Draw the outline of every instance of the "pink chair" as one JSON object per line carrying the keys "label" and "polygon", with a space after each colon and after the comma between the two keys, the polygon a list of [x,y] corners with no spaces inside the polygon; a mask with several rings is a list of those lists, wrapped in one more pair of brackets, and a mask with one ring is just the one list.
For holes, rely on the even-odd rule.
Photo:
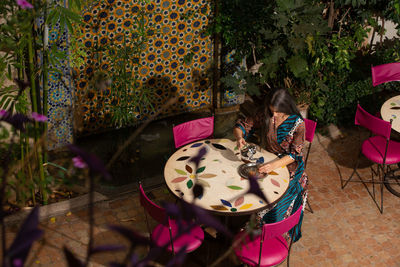
{"label": "pink chair", "polygon": [[178,148],[182,146],[192,142],[210,137],[213,133],[214,129],[214,116],[198,119],[186,122],[173,127],[173,134],[175,143],[175,147]]}
{"label": "pink chair", "polygon": [[[184,233],[179,233],[179,229],[178,225],[181,227],[188,227],[188,223],[179,224],[174,220],[173,220],[168,217],[164,208],[158,206],[147,197],[143,189],[141,184],[139,185],[140,193],[140,202],[144,209],[145,213],[148,230],[151,235],[151,239],[155,245],[162,247],[166,246],[167,250],[174,254],[186,246],[186,252],[188,253],[198,248],[202,243],[204,239],[204,232],[201,227],[197,225],[193,225],[192,228]],[[146,212],[159,223],[151,232]]]}
{"label": "pink chair", "polygon": [[311,149],[311,147],[314,137],[317,124],[317,121],[315,121],[308,119],[304,119],[305,125],[305,139],[310,143],[308,148],[306,158],[304,162],[306,168],[307,163],[309,154]]}
{"label": "pink chair", "polygon": [[[308,158],[310,153],[311,147],[314,137],[317,124],[317,121],[315,121],[308,119],[304,118],[305,126],[305,138],[309,143],[309,144],[305,161],[304,162],[304,169],[306,169]],[[308,199],[307,200],[307,205],[311,213],[314,213],[312,209]]]}
{"label": "pink chair", "polygon": [[[261,235],[250,237],[246,231],[240,232],[234,239],[234,244],[239,243],[233,250],[240,261],[250,266],[259,266],[264,267],[277,265],[283,262],[287,257],[287,266],[289,266],[289,259],[292,243],[292,235],[289,244],[282,235],[298,225],[298,224],[304,204],[299,207],[297,211],[286,219],[279,222],[263,225]],[[306,196],[304,196],[303,203],[306,198]]]}
{"label": "pink chair", "polygon": [[371,66],[371,70],[373,86],[376,86],[383,83],[394,81],[400,81],[400,62],[397,62],[393,63],[384,64],[376,66]]}
{"label": "pink chair", "polygon": [[[357,109],[355,117],[355,124],[363,127],[369,130],[374,135],[363,141],[359,155],[354,169],[350,177],[344,182],[341,177],[342,190],[350,182],[361,182],[366,189],[381,213],[383,213],[383,184],[390,182],[391,174],[391,170],[390,165],[400,163],[400,143],[390,140],[391,128],[391,122],[393,121],[388,122],[378,118],[370,114],[359,105],[357,105]],[[376,170],[371,165],[372,179],[368,180],[364,180],[357,171],[358,164],[361,153],[367,158],[377,165]],[[375,184],[380,184],[380,205],[377,203],[375,195]],[[373,192],[372,194],[366,184],[367,183],[372,183],[373,188]],[[350,180],[355,177],[354,173],[358,176],[359,180]],[[378,179],[374,179],[377,175]]]}

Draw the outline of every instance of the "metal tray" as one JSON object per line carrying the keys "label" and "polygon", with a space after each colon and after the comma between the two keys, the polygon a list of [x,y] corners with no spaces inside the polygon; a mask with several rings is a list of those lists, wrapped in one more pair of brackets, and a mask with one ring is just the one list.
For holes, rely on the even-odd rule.
{"label": "metal tray", "polygon": [[268,175],[259,173],[258,169],[259,165],[258,163],[247,163],[245,164],[241,164],[238,168],[238,172],[240,176],[246,179],[248,179],[251,174],[259,179],[265,178]]}

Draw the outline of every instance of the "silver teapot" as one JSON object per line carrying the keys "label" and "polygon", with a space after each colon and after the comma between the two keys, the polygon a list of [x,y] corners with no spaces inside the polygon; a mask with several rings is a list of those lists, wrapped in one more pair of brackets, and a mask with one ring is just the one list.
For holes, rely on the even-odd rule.
{"label": "silver teapot", "polygon": [[248,160],[253,160],[253,157],[256,153],[256,146],[251,144],[247,144],[243,147],[242,148],[240,152],[243,159],[244,158]]}

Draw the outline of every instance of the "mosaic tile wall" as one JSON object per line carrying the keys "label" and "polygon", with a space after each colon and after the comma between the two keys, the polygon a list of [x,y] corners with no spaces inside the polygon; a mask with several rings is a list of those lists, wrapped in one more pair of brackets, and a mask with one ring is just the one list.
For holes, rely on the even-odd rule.
{"label": "mosaic tile wall", "polygon": [[[234,58],[232,57],[236,54],[235,50],[234,50],[227,52],[225,56],[223,56],[222,65],[222,71],[224,76],[228,73],[234,77],[238,77],[236,71],[237,70],[238,70],[242,67],[246,68],[246,61],[247,60],[243,59],[240,66],[236,66],[234,63]],[[244,93],[238,94],[236,93],[232,90],[225,90],[222,96],[221,103],[222,108],[244,103],[245,95]],[[243,82],[239,83],[239,87],[243,88],[245,84],[244,80]],[[241,84],[243,85],[241,87],[240,84]]]}
{"label": "mosaic tile wall", "polygon": [[[70,77],[71,72],[68,60],[65,60],[56,65],[51,65],[49,62],[49,69],[52,68],[56,69],[63,73],[62,75],[53,72],[49,73],[48,82],[48,138],[48,149],[52,150],[63,146],[67,144],[73,143],[73,114],[72,110],[73,102],[73,89]],[[60,25],[58,23],[49,29],[49,46],[50,52],[49,57],[52,57],[52,47],[55,46],[60,51],[68,52],[68,37],[67,30],[60,29]],[[66,5],[68,0],[62,1],[55,0],[60,4]],[[43,19],[41,19],[38,24],[43,24]]]}
{"label": "mosaic tile wall", "polygon": [[[156,0],[147,2],[135,0],[105,0],[90,7],[83,13],[84,23],[81,27],[82,35],[79,40],[87,54],[85,58],[85,64],[76,70],[78,74],[76,93],[76,102],[80,108],[79,113],[81,126],[82,131],[77,134],[86,134],[113,127],[109,118],[112,114],[112,107],[119,104],[113,98],[112,84],[104,90],[95,89],[93,82],[97,73],[104,72],[111,76],[114,70],[112,63],[104,50],[96,50],[96,46],[103,48],[110,44],[119,46],[121,42],[121,36],[125,35],[127,44],[138,36],[124,34],[128,31],[136,28],[141,12],[145,14],[144,22],[148,39],[138,57],[132,73],[139,83],[138,89],[142,86],[150,87],[153,93],[152,104],[155,110],[159,110],[164,102],[172,96],[178,96],[178,102],[162,113],[160,117],[178,114],[211,105],[211,83],[207,77],[207,72],[211,64],[213,50],[211,38],[204,31],[207,25],[211,9],[211,0]],[[151,109],[145,108],[136,114],[130,124],[134,125],[143,121],[154,113]],[[186,58],[191,58],[191,63],[185,63]]]}

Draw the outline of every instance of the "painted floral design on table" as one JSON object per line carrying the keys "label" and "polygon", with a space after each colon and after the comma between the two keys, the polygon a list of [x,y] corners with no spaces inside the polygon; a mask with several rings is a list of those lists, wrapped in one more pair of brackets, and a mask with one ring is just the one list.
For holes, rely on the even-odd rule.
{"label": "painted floral design on table", "polygon": [[204,187],[210,187],[210,184],[206,181],[203,179],[207,179],[216,177],[217,175],[210,173],[202,173],[206,170],[206,166],[201,167],[196,170],[198,171],[194,171],[193,168],[186,164],[185,166],[185,170],[177,169],[175,169],[175,172],[180,175],[184,175],[175,178],[170,182],[175,183],[179,183],[187,180],[186,185],[188,189],[192,188],[194,184],[193,179],[195,179],[196,175],[198,175],[198,180],[196,181]]}
{"label": "painted floral design on table", "polygon": [[[244,204],[245,202],[245,197],[243,196],[241,196],[231,203],[230,201],[222,199],[220,199],[222,205],[211,205],[210,207],[215,210],[220,211],[227,211],[236,212],[239,210],[246,210],[252,207],[253,205],[252,203],[248,203]],[[260,203],[263,204],[263,201],[260,200]]]}
{"label": "painted floral design on table", "polygon": [[[247,179],[241,177],[237,171],[238,166],[243,163],[237,160],[240,154],[236,144],[229,140],[215,140],[211,139],[193,143],[186,146],[179,150],[176,156],[169,162],[170,166],[166,179],[171,189],[179,197],[193,199],[190,197],[195,184],[201,185],[209,190],[203,192],[212,192],[212,194],[205,194],[197,197],[198,204],[209,210],[224,213],[239,213],[243,212],[247,213],[253,210],[263,207],[266,204],[260,199],[254,198],[254,196],[244,195],[244,192],[247,188]],[[273,171],[266,176],[259,179],[260,187],[263,192],[266,185],[269,194],[273,194],[272,199],[284,191],[287,180],[281,178],[279,172]],[[195,166],[190,160],[194,152],[205,145],[210,152],[202,158],[201,157],[197,171]],[[262,164],[266,159],[261,152],[254,161],[258,159],[257,163]]]}
{"label": "painted floral design on table", "polygon": [[[399,101],[391,102],[390,105],[391,106],[390,109],[393,110],[400,110],[400,99]],[[391,119],[397,119],[397,115],[395,114],[391,114]]]}
{"label": "painted floral design on table", "polygon": [[389,104],[393,107],[394,106],[400,106],[400,100],[396,100],[392,102]]}

